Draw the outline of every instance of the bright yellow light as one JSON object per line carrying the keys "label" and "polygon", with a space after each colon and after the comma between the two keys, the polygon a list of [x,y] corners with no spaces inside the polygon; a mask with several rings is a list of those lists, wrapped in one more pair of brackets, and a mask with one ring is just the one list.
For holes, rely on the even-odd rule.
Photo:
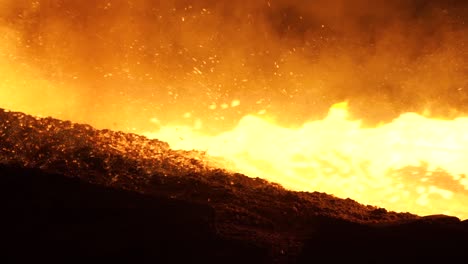
{"label": "bright yellow light", "polygon": [[157,138],[169,142],[172,148],[190,150],[194,149],[206,151],[211,156],[222,157],[227,161],[224,165],[226,169],[240,172],[253,177],[261,177],[280,184],[289,189],[300,191],[321,191],[344,198],[349,197],[365,204],[378,205],[395,211],[406,211],[422,214],[434,214],[443,213],[468,219],[468,210],[465,205],[468,200],[468,178],[464,175],[468,173],[468,137],[464,131],[468,131],[468,118],[460,118],[449,121],[426,118],[414,113],[403,114],[392,122],[375,128],[361,128],[360,122],[348,120],[347,103],[340,103],[332,106],[328,115],[324,120],[308,122],[296,129],[281,127],[260,117],[251,115],[243,117],[235,129],[216,136],[206,136],[189,127],[162,127],[158,133],[145,133],[149,137]]}

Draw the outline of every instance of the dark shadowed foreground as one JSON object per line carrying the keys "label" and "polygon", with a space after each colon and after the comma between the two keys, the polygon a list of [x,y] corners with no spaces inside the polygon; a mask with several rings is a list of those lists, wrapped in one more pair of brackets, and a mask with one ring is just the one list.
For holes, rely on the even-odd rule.
{"label": "dark shadowed foreground", "polygon": [[3,246],[0,253],[12,263],[44,260],[63,263],[90,261],[141,263],[176,262],[233,263],[245,262],[252,263],[340,263],[344,262],[377,263],[419,262],[433,260],[450,261],[456,258],[467,258],[468,222],[446,216],[421,217],[410,214],[400,214],[319,193],[292,192],[264,180],[231,173],[212,167],[202,152],[172,151],[166,143],[131,134],[95,129],[89,126],[47,118],[41,119],[22,114],[0,110],[0,233]]}

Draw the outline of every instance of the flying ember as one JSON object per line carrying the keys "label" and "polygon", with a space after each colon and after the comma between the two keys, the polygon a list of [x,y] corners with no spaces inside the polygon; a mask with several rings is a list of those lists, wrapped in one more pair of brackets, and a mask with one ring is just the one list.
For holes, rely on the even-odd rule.
{"label": "flying ember", "polygon": [[87,1],[40,0],[6,0],[0,2],[0,108],[90,124],[96,127],[135,133],[166,141],[175,149],[205,151],[212,164],[253,177],[260,177],[297,191],[318,191],[397,211],[407,211],[420,214],[448,214],[468,219],[468,134],[468,4],[461,0],[357,1],[335,0],[303,1],[299,0],[211,1],[172,0],[168,1],[133,0]]}

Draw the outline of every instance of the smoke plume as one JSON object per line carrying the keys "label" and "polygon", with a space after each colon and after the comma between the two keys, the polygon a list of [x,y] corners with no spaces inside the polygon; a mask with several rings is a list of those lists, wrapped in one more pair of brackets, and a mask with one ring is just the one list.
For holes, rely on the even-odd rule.
{"label": "smoke plume", "polygon": [[[0,49],[4,63],[0,68],[0,74],[10,76],[14,73],[24,77],[0,84],[1,104],[16,107],[6,95],[45,113],[115,129],[145,129],[150,119],[163,123],[174,122],[198,122],[208,131],[219,131],[231,127],[245,114],[261,113],[285,125],[299,125],[308,120],[323,118],[331,104],[348,100],[352,116],[370,125],[391,120],[404,112],[413,111],[436,117],[450,118],[468,113],[468,5],[466,1],[418,0],[355,0],[263,0],[247,1],[141,0],[77,1],[55,0],[7,0],[0,3],[0,29],[4,37]],[[55,103],[39,103],[44,96]]]}

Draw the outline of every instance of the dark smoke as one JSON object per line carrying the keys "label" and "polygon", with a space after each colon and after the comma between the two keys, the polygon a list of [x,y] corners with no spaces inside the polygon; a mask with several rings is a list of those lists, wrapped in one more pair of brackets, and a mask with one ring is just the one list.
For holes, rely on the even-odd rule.
{"label": "dark smoke", "polygon": [[[244,115],[266,109],[269,116],[286,125],[298,125],[307,120],[322,118],[333,103],[348,100],[353,115],[371,124],[381,121],[388,121],[404,112],[414,111],[432,116],[449,118],[468,113],[468,5],[466,1],[420,0],[357,0],[353,1],[341,0],[272,0],[240,1],[190,0],[153,1],[149,0],[79,1],[55,0],[29,1],[8,0],[0,4],[1,20],[10,28],[18,32],[21,39],[20,53],[27,63],[39,68],[47,78],[55,82],[67,83],[78,96],[83,115],[100,126],[123,126],[120,122],[143,129],[151,117],[157,117],[164,123],[180,119],[185,112],[192,112],[192,118],[201,118],[207,130],[219,131],[233,125]],[[234,108],[209,110],[211,104],[229,103],[238,98],[242,105]],[[117,115],[123,120],[114,120]]]}

